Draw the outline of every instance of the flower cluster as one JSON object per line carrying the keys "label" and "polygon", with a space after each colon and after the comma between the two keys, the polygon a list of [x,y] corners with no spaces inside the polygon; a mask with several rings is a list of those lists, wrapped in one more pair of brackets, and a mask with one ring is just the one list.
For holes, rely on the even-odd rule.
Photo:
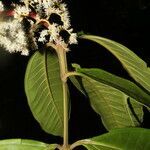
{"label": "flower cluster", "polygon": [[[9,14],[7,18],[9,17],[9,19],[1,21],[0,26],[0,44],[4,47],[10,52],[16,52],[20,51],[22,55],[28,55],[28,49],[38,49],[39,45],[51,45],[60,46],[64,48],[64,50],[68,51],[68,45],[77,43],[76,37],[77,39],[77,37],[76,33],[73,33],[73,29],[71,27],[69,15],[67,8],[65,3],[62,3],[62,0],[22,0],[17,4],[13,4],[13,9],[10,11],[9,9]],[[4,10],[4,8],[2,2],[0,2],[0,15]]]}
{"label": "flower cluster", "polygon": [[1,1],[0,2],[0,12],[4,10],[4,7]]}
{"label": "flower cluster", "polygon": [[22,24],[17,20],[12,20],[14,21],[3,22],[0,26],[0,44],[4,46],[10,53],[15,52],[21,52],[22,55],[28,55],[28,49],[26,37],[24,32],[22,28]]}

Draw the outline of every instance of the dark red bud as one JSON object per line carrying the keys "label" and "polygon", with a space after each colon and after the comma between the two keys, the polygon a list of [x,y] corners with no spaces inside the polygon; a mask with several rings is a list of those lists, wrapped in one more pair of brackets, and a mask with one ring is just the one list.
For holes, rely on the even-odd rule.
{"label": "dark red bud", "polygon": [[38,15],[34,12],[30,12],[29,14],[29,18],[30,17],[34,19],[36,19],[36,15]]}
{"label": "dark red bud", "polygon": [[6,10],[8,11],[4,11],[4,14],[7,16],[11,16],[9,17],[14,16],[14,10]]}

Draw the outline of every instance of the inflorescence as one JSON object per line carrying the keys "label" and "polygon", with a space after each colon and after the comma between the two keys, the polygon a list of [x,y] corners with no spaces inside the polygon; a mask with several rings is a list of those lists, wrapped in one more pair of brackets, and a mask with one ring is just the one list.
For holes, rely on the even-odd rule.
{"label": "inflorescence", "polygon": [[0,21],[0,45],[1,45],[7,50],[11,53],[16,52],[21,52],[22,55],[28,55],[30,50],[34,49],[34,50],[38,49],[40,45],[50,45],[61,46],[64,50],[68,51],[68,46],[71,44],[76,44],[77,42],[77,37],[76,33],[73,33],[73,29],[71,27],[69,14],[65,3],[62,2],[62,0],[22,0],[17,4],[12,4],[12,9],[10,10],[5,10],[2,2],[0,0],[0,15],[2,16]]}

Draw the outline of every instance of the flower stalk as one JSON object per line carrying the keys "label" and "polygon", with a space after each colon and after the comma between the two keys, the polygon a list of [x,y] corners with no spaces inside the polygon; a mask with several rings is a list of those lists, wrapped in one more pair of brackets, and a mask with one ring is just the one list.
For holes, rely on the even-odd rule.
{"label": "flower stalk", "polygon": [[63,90],[63,101],[64,117],[64,126],[63,133],[64,131],[63,136],[63,149],[65,150],[68,146],[68,122],[69,118],[68,115],[69,117],[68,112],[68,94],[67,83],[67,79],[65,77],[68,71],[67,66],[66,51],[62,48],[64,47],[58,46],[58,48],[56,48],[56,51],[59,59],[60,69],[60,74],[62,82]]}

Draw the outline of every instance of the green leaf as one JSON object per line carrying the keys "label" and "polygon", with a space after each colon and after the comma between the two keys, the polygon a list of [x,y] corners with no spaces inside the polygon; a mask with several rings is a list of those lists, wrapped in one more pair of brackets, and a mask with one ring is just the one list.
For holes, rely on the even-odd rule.
{"label": "green leaf", "polygon": [[135,128],[126,128],[122,129],[118,129],[110,131],[110,132],[103,135],[99,136],[89,139],[82,140],[77,142],[78,145],[82,145],[88,149],[89,150],[150,150],[150,141],[149,143],[150,137],[150,131],[149,129]]}
{"label": "green leaf", "polygon": [[55,135],[62,136],[63,132],[63,92],[62,83],[60,77],[60,71],[58,59],[56,54],[53,50],[49,49],[49,50],[42,53],[38,52],[38,51],[33,55],[28,64],[25,77],[25,89],[28,100],[29,105],[32,112],[35,118],[40,124],[43,129],[47,132]]}
{"label": "green leaf", "polygon": [[[80,75],[78,76],[69,76],[70,81],[74,84],[72,85],[76,85],[75,86],[84,96],[86,96],[86,93],[82,85],[82,81]],[[80,65],[74,63],[73,65],[72,63],[72,66],[75,70],[76,72],[73,73],[77,73],[78,69],[82,68],[80,66]]]}
{"label": "green leaf", "polygon": [[92,68],[94,69],[79,68],[78,67],[77,72],[82,73],[91,78],[97,81],[110,86],[115,88],[123,92],[127,95],[133,98],[137,101],[149,107],[150,107],[150,95],[148,94],[139,87],[130,81],[117,76],[100,69]]}
{"label": "green leaf", "polygon": [[104,38],[96,36],[90,35],[82,35],[81,38],[90,40],[95,42],[103,46],[108,50],[121,62],[124,67],[135,81],[136,81],[148,91],[150,92],[150,68],[147,67],[147,64],[134,53],[126,47],[114,41]]}
{"label": "green leaf", "polygon": [[41,142],[30,140],[14,139],[10,139],[12,140],[1,140],[0,143],[0,150],[56,150],[54,149],[58,146],[55,144],[51,144],[49,145]]}
{"label": "green leaf", "polygon": [[[91,103],[92,108],[100,115],[103,123],[107,130],[110,130],[116,128],[121,128],[134,126],[138,126],[141,124],[143,116],[142,106],[139,104],[135,102],[134,105],[136,106],[132,107],[132,112],[128,103],[128,96],[122,92],[112,87],[102,83],[96,81],[88,77],[83,77],[82,80],[83,86],[86,91]],[[131,105],[132,106],[133,106],[132,102]]]}
{"label": "green leaf", "polygon": [[75,86],[84,96],[86,96],[86,93],[82,85],[82,81],[80,77],[76,76],[71,76],[69,77],[70,81],[74,84],[72,85],[76,85]]}

